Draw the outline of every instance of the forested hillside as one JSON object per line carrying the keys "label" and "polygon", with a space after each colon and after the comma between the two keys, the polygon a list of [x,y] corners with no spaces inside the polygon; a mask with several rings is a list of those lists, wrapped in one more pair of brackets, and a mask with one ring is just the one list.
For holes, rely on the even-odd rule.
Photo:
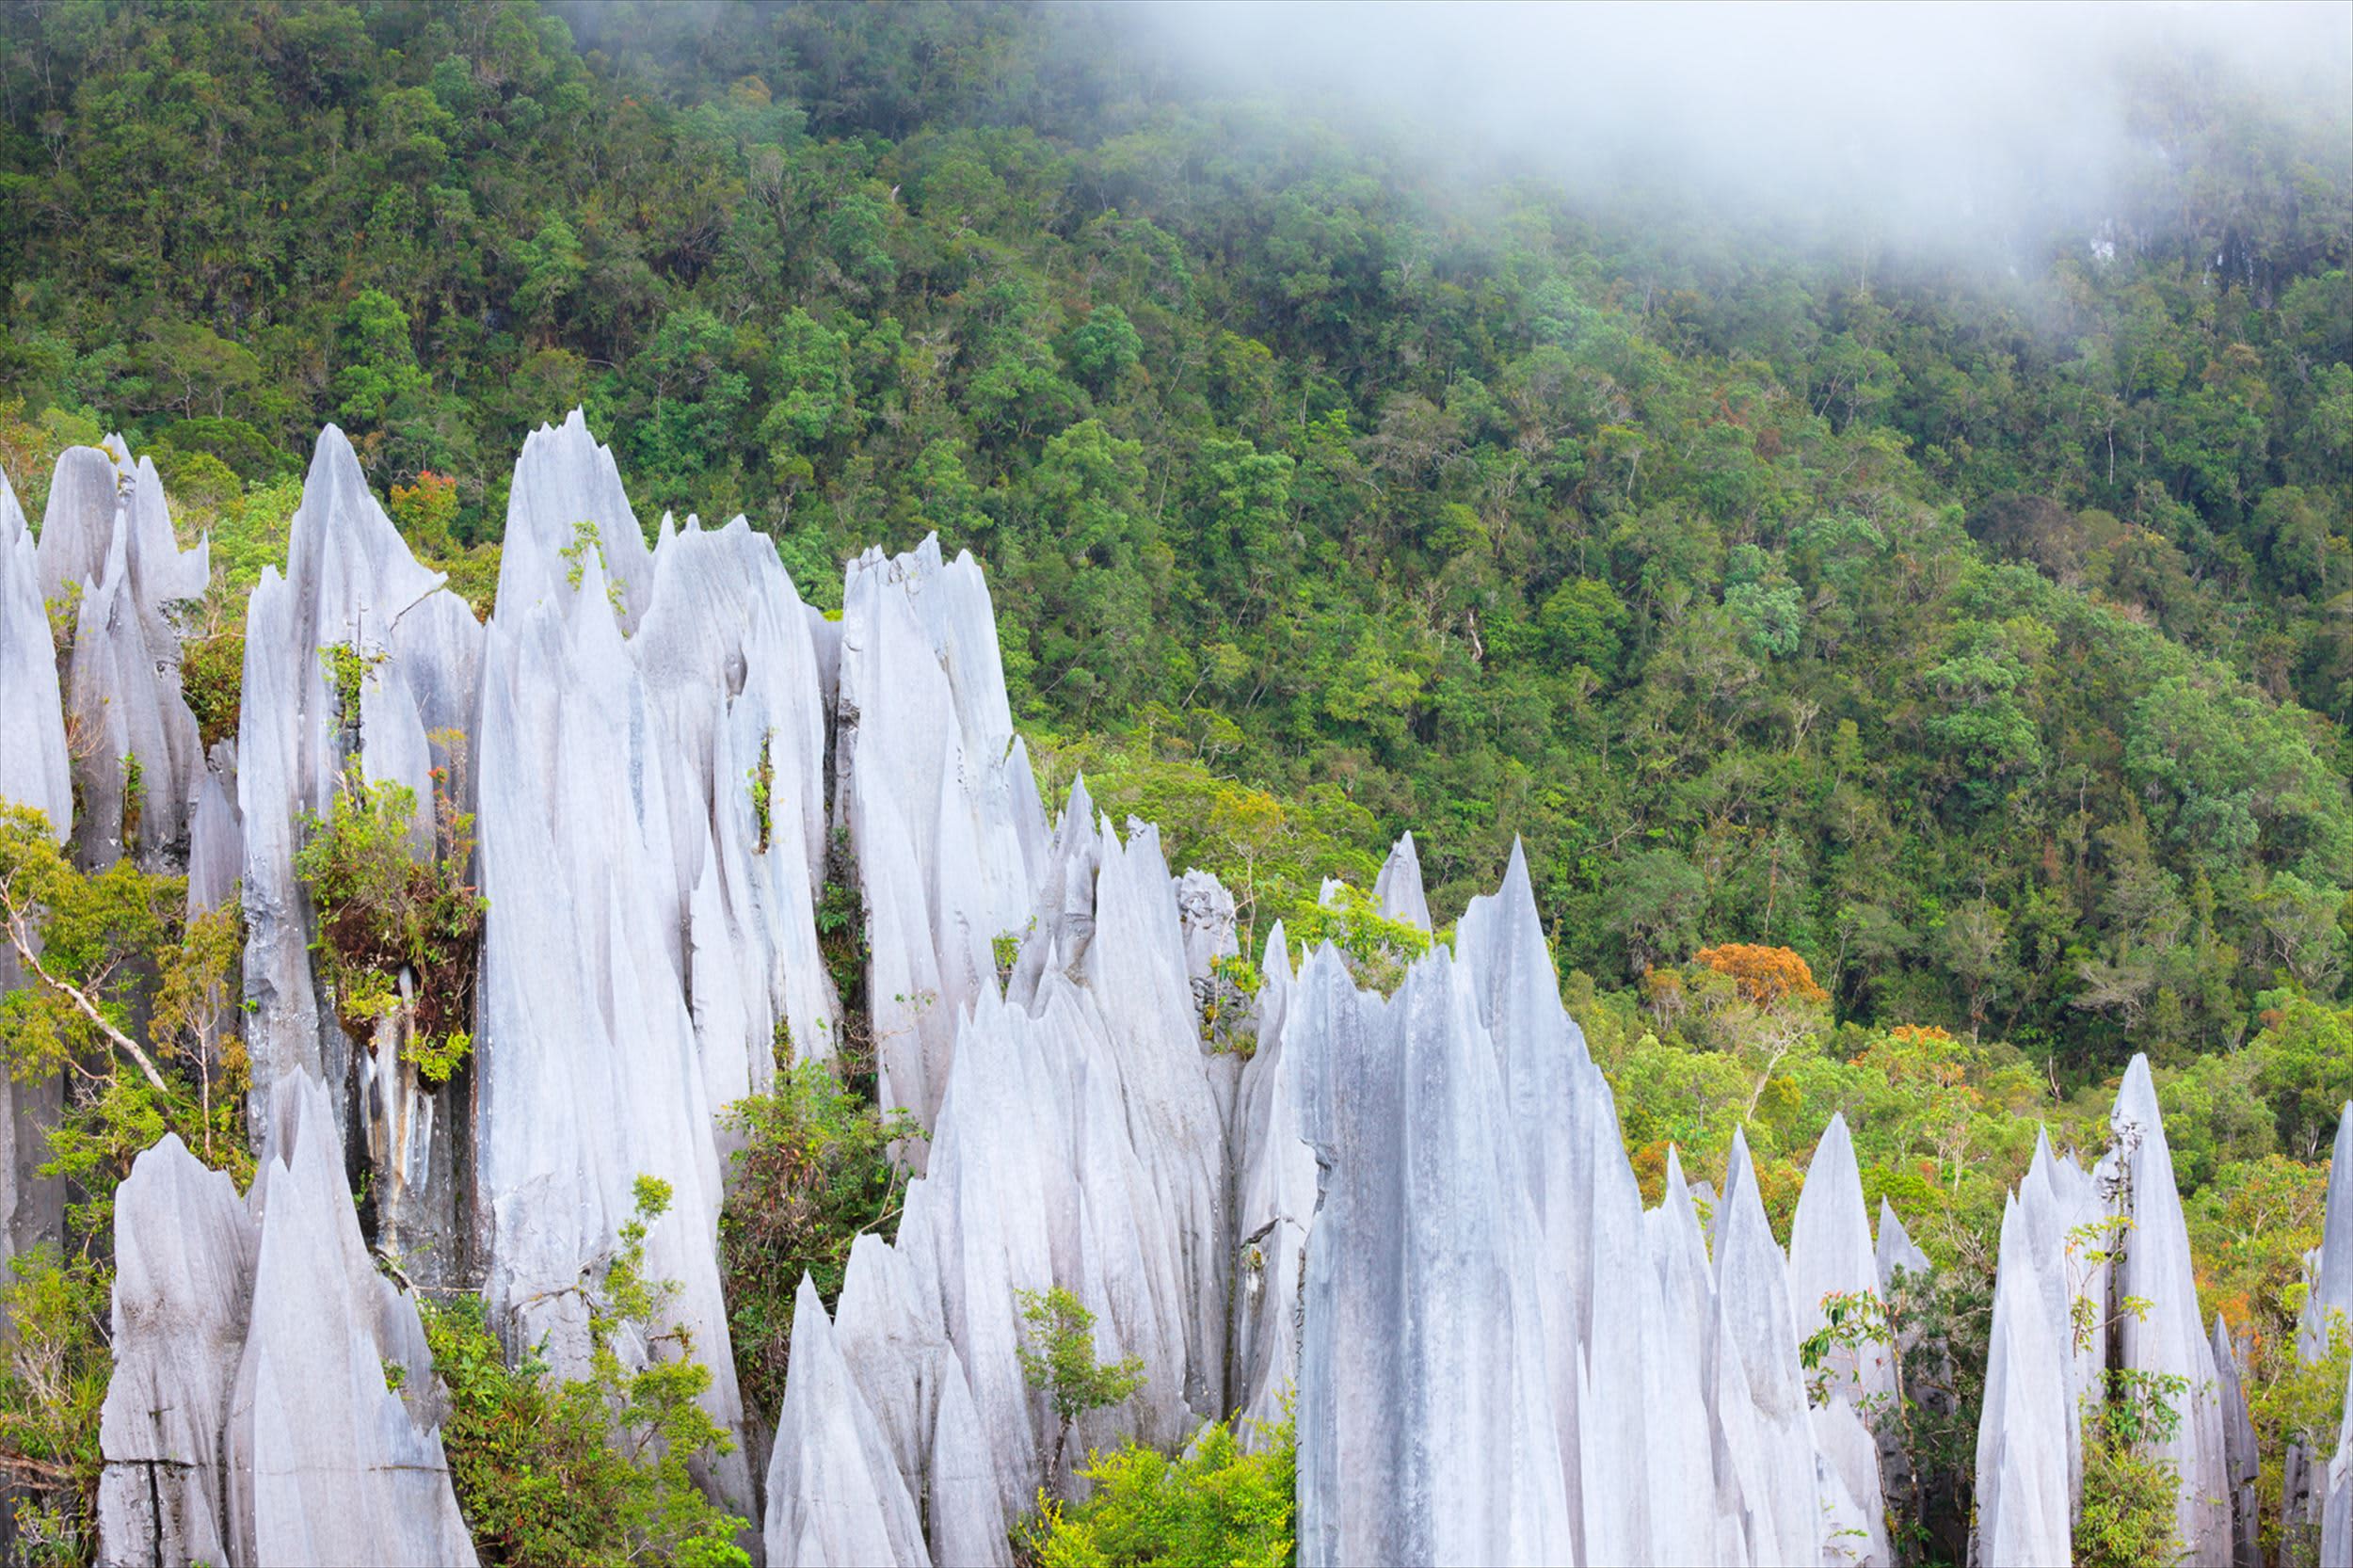
{"label": "forested hillside", "polygon": [[2150,82],[2150,125],[2176,173],[2119,198],[2112,261],[2060,233],[2033,279],[1777,250],[1758,235],[1596,222],[1528,187],[1459,192],[1265,107],[1183,97],[1107,15],[982,8],[592,9],[584,54],[559,14],[493,7],[254,9],[27,5],[6,20],[7,384],[20,422],[119,426],[200,504],[290,473],[315,422],[342,423],[385,487],[454,477],[459,539],[496,541],[507,454],[529,425],[584,401],[645,505],[754,518],[816,593],[855,542],[936,531],[991,568],[1022,708],[1042,731],[1111,738],[1148,787],[1160,762],[1258,785],[1305,808],[1301,840],[1273,853],[1281,900],[1415,824],[1442,908],[1492,882],[1515,834],[1527,840],[1566,964],[1620,984],[1708,939],[1767,941],[1805,953],[1847,1014],[2000,1033],[2074,1071],[2238,1043],[2279,986],[2333,997],[2345,966],[2353,694],[2353,367],[2345,123],[2279,119],[2184,75]]}
{"label": "forested hillside", "polygon": [[2344,106],[2317,113],[2192,59],[2138,67],[2137,158],[2101,210],[2072,214],[2024,258],[1790,241],[1644,190],[1573,202],[1532,168],[1471,182],[1404,145],[1199,86],[1114,10],[1030,7],[347,5],[231,8],[32,0],[0,11],[0,456],[33,517],[56,451],[116,429],[160,464],[183,528],[213,530],[218,588],[206,648],[232,672],[245,586],[280,552],[315,426],[340,424],[415,546],[487,603],[515,450],[529,429],[583,404],[643,514],[748,515],[812,600],[838,597],[846,555],[937,535],[985,563],[1014,699],[1052,792],[1082,768],[1101,803],[1165,824],[1171,860],[1223,875],[1254,928],[1310,914],[1326,875],[1366,886],[1391,839],[1413,828],[1441,926],[1524,845],[1561,970],[1645,1170],[1675,1141],[1706,1170],[1746,1123],[1776,1222],[1831,1110],[1854,1119],[1870,1195],[1913,1193],[1930,1253],[1979,1268],[2037,1125],[2094,1105],[2135,1050],[2156,1063],[2213,1304],[2284,1335],[2353,1050],[2353,137]]}

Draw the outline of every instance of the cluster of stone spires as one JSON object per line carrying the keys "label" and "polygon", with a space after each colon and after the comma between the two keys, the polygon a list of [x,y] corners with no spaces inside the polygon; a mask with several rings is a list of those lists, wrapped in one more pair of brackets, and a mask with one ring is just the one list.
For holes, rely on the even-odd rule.
{"label": "cluster of stone spires", "polygon": [[[88,867],[126,854],[189,867],[192,906],[241,893],[258,1179],[245,1200],[170,1137],[143,1156],[117,1198],[116,1371],[104,1409],[102,1561],[472,1561],[437,1433],[443,1411],[412,1300],[375,1267],[347,1192],[347,1165],[372,1172],[378,1245],[419,1288],[481,1289],[501,1333],[572,1371],[587,1351],[582,1281],[610,1251],[641,1174],[675,1191],[648,1256],[712,1370],[709,1412],[742,1441],[702,1481],[754,1520],[767,1563],[1008,1561],[1006,1528],[1050,1485],[1051,1416],[1021,1374],[1016,1291],[1061,1285],[1096,1312],[1100,1353],[1141,1357],[1148,1380],[1130,1401],[1082,1418],[1068,1454],[1129,1437],[1174,1449],[1203,1421],[1239,1411],[1252,1441],[1294,1400],[1303,1562],[1890,1562],[1874,1416],[1900,1387],[1894,1347],[1847,1346],[1809,1386],[1799,1351],[1838,1294],[1885,1294],[1928,1263],[1883,1204],[1875,1240],[1846,1126],[1833,1118],[1813,1160],[1784,1255],[1737,1137],[1721,1196],[1667,1166],[1662,1203],[1645,1211],[1606,1083],[1564,1008],[1522,859],[1386,997],[1360,988],[1339,953],[1267,938],[1250,1055],[1205,1050],[1198,990],[1236,943],[1233,899],[1209,876],[1170,877],[1153,825],[1101,819],[1080,782],[1050,824],[1011,723],[986,588],[969,557],[870,552],[850,567],[838,622],[805,605],[762,536],[665,519],[649,552],[609,455],[577,415],[526,441],[512,485],[496,610],[486,625],[409,554],[337,430],[320,438],[282,575],[269,570],[250,600],[239,737],[203,756],[179,682],[171,605],[202,592],[206,553],[177,551],[152,465],[78,448],[60,460],[38,549],[0,479],[0,797],[41,808]],[[2172,1457],[2194,1560],[2225,1561],[2252,1544],[2252,1441],[2227,1336],[2201,1334],[2183,1220],[2146,1064],[2134,1063],[2095,1171],[2042,1149],[2005,1219],[1978,1471],[1979,1563],[2067,1561],[2085,1409],[2108,1365],[2183,1375],[2192,1390]],[[860,1238],[833,1313],[802,1286],[782,1409],[745,1411],[734,1383],[714,1241],[731,1100],[771,1086],[777,1037],[801,1059],[832,1056],[842,1013],[816,943],[814,910],[836,834],[846,835],[864,898],[879,1096],[926,1127],[895,1241]],[[472,1071],[435,1093],[404,1059],[405,1010],[349,1039],[320,987],[294,856],[300,827],[353,768],[416,792],[418,853],[431,853],[435,777],[477,817],[476,873],[488,900]],[[50,1085],[8,1084],[0,1196],[11,1253],[56,1233],[62,1195],[30,1176]],[[2353,1555],[2353,1427],[2331,1453],[2295,1456],[2290,1503],[2337,1566]],[[2353,1302],[2353,1115],[2342,1127],[2305,1346]],[[1375,885],[1385,916],[1431,925],[1410,835]],[[43,602],[84,583],[62,692]],[[2073,1297],[2148,1300],[2146,1320],[2102,1308],[2090,1344],[2074,1328]],[[2083,1265],[2082,1226],[2130,1219],[2113,1265]],[[364,671],[355,716],[321,652],[343,645]]]}

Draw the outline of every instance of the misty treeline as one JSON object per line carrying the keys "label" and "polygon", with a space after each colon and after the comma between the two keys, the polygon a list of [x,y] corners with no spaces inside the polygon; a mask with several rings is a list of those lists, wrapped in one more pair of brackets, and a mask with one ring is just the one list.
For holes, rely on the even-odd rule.
{"label": "misty treeline", "polygon": [[[184,524],[210,528],[230,585],[210,624],[233,637],[237,592],[281,544],[314,425],[342,424],[405,527],[482,602],[520,434],[584,403],[645,514],[748,515],[821,603],[848,552],[937,534],[986,562],[1015,702],[1048,767],[1169,825],[1173,856],[1225,874],[1256,930],[1309,907],[1325,874],[1365,881],[1395,831],[1415,830],[1442,921],[1497,879],[1516,836],[1639,1147],[1712,1147],[1748,1119],[1770,1192],[1868,1080],[1920,1091],[1859,1135],[1872,1190],[1975,1194],[1932,1253],[1981,1241],[2040,1115],[2090,1104],[2136,1048],[2156,1060],[2216,1236],[2261,1237],[2245,1267],[2203,1261],[2240,1321],[2284,1321],[2337,1104],[2353,1086],[2353,166],[2345,110],[2163,50],[2127,60],[2130,158],[2051,225],[2001,247],[1899,246],[1871,227],[1801,244],[1755,212],[1737,220],[1625,171],[1570,199],[1538,162],[1477,156],[1202,81],[1116,9],[983,6],[179,5],[31,0],[0,10],[0,457],[34,516],[56,447],[117,428],[159,461]],[[1811,1012],[1755,1010],[1693,955],[1727,942],[1793,951],[1823,994]],[[2218,1206],[2262,1178],[2290,1195],[2233,1230]]]}

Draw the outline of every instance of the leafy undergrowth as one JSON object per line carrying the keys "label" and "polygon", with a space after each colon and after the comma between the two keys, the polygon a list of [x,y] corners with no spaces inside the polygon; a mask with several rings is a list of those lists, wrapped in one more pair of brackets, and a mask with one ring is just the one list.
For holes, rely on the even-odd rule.
{"label": "leafy undergrowth", "polygon": [[[482,1561],[509,1568],[615,1568],[644,1562],[676,1563],[684,1568],[748,1568],[749,1558],[734,1539],[748,1524],[705,1498],[689,1473],[690,1460],[731,1450],[731,1440],[696,1401],[712,1381],[709,1369],[692,1359],[692,1338],[682,1326],[657,1328],[678,1286],[647,1280],[643,1272],[647,1230],[669,1205],[667,1185],[641,1177],[635,1217],[620,1231],[621,1246],[590,1301],[592,1353],[589,1376],[558,1383],[535,1350],[510,1368],[475,1296],[423,1308],[427,1338],[452,1406],[441,1435],[457,1499]],[[633,1372],[625,1367],[616,1347],[634,1336],[648,1347],[648,1364]]]}
{"label": "leafy undergrowth", "polygon": [[416,1028],[408,1054],[424,1081],[435,1086],[446,1082],[467,1053],[481,929],[488,904],[463,878],[472,847],[472,820],[437,791],[436,854],[424,861],[411,857],[408,840],[416,806],[413,791],[387,780],[365,785],[354,778],[336,792],[327,819],[307,815],[296,867],[318,907],[318,949],[340,1022],[357,1038],[366,1039],[377,1019],[397,1006],[402,971],[413,977]]}
{"label": "leafy undergrowth", "polygon": [[1295,1560],[1295,1428],[1289,1416],[1266,1432],[1270,1442],[1257,1452],[1244,1453],[1230,1426],[1216,1422],[1202,1430],[1180,1459],[1132,1444],[1112,1452],[1095,1452],[1081,1473],[1095,1489],[1084,1502],[1063,1503],[1042,1498],[1039,1513],[1015,1528],[1014,1544],[1018,1559],[1038,1568],[1282,1568]]}
{"label": "leafy undergrowth", "polygon": [[860,1234],[873,1233],[889,1241],[895,1233],[904,1181],[888,1153],[890,1143],[918,1132],[905,1116],[882,1117],[819,1061],[779,1069],[775,1093],[736,1101],[725,1112],[726,1124],[748,1141],[732,1158],[732,1186],[719,1220],[721,1260],[739,1383],[747,1406],[771,1415],[781,1406],[788,1365],[794,1296],[804,1272],[809,1275],[829,1310],[840,1295],[852,1245]]}
{"label": "leafy undergrowth", "polygon": [[242,1191],[254,1175],[242,1117],[248,1080],[232,977],[245,937],[237,903],[189,917],[185,879],[145,872],[127,857],[93,876],[77,870],[55,842],[41,814],[0,802],[0,953],[12,957],[27,983],[0,996],[0,1064],[20,1085],[65,1084],[63,1110],[43,1133],[49,1155],[38,1176],[64,1183],[63,1240],[29,1249],[0,1265],[0,1469],[14,1527],[10,1564],[86,1564],[95,1556],[100,1415],[112,1368],[109,1335],[115,1192],[140,1154],[172,1131],[201,1162],[226,1172]]}

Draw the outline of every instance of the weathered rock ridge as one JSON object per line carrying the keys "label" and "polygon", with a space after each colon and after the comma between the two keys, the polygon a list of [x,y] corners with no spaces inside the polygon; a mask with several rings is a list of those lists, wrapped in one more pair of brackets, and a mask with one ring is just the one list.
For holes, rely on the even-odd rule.
{"label": "weathered rock ridge", "polygon": [[[839,620],[815,613],[748,523],[644,526],[579,413],[529,438],[514,471],[496,610],[485,624],[407,549],[338,430],[318,440],[286,560],[251,595],[239,737],[205,758],[178,687],[172,604],[203,592],[206,552],[177,550],[153,468],[85,448],[61,460],[39,546],[0,482],[0,795],[42,808],[89,866],[128,852],[187,867],[192,904],[242,899],[257,1183],[244,1199],[171,1138],[145,1153],[120,1192],[101,1550],[107,1562],[472,1561],[440,1450],[439,1398],[413,1304],[376,1264],[442,1289],[479,1289],[500,1331],[569,1372],[587,1353],[583,1282],[611,1253],[641,1175],[673,1190],[647,1257],[713,1373],[706,1407],[740,1443],[702,1481],[758,1526],[767,1563],[1007,1562],[1007,1529],[1095,1444],[1183,1445],[1202,1422],[1241,1413],[1249,1443],[1293,1409],[1303,1562],[1890,1563],[1878,1417],[1902,1392],[1896,1347],[1844,1346],[1810,1377],[1800,1352],[1836,1299],[1879,1295],[1929,1263],[1884,1204],[1875,1232],[1846,1123],[1834,1118],[1815,1153],[1785,1254],[1737,1137],[1720,1198],[1688,1185],[1676,1156],[1646,1208],[1607,1082],[1565,1008],[1524,858],[1384,996],[1330,946],[1298,952],[1275,925],[1241,1020],[1216,962],[1238,949],[1234,899],[1209,875],[1172,875],[1153,824],[1108,821],[1079,780],[1050,821],[1010,714],[986,583],[969,555],[872,551],[848,566]],[[2226,1560],[2245,1536],[2249,1448],[2229,1341],[2199,1320],[2183,1219],[2146,1064],[2135,1063],[2096,1171],[2043,1147],[2005,1217],[1978,1472],[1980,1562],[2064,1562],[2081,1483],[2082,1411],[2116,1365],[2188,1378],[2180,1523],[2199,1560]],[[869,1021],[881,1098],[922,1126],[896,1239],[860,1238],[832,1311],[804,1284],[781,1409],[746,1411],[735,1382],[714,1237],[727,1176],[725,1106],[840,1048],[847,1000]],[[296,857],[307,826],[355,778],[413,791],[412,854],[435,855],[434,802],[475,814],[472,872],[488,900],[468,1063],[438,1089],[408,1063],[406,1009],[354,1038],[328,996]],[[1053,1413],[1022,1375],[1019,1293],[1057,1285],[1095,1312],[1099,1353],[1141,1358],[1147,1380],[1125,1404],[1083,1417],[1057,1464]],[[838,997],[814,926],[828,872],[854,878],[866,912],[866,997]],[[2344,1132],[2313,1300],[2353,1305],[2353,1163]],[[2311,1463],[2307,1507],[2335,1562],[2353,1541],[2353,1434]],[[43,1086],[10,1084],[9,1250],[51,1224],[23,1130]],[[1405,836],[1371,890],[1385,919],[1430,930],[1418,856]],[[2132,1224],[2115,1265],[2088,1266],[2073,1237],[2121,1216]],[[61,683],[44,602],[74,591],[77,637]],[[76,750],[66,715],[96,712],[106,738]],[[2095,1344],[2077,1331],[2076,1296],[2104,1304]]]}

